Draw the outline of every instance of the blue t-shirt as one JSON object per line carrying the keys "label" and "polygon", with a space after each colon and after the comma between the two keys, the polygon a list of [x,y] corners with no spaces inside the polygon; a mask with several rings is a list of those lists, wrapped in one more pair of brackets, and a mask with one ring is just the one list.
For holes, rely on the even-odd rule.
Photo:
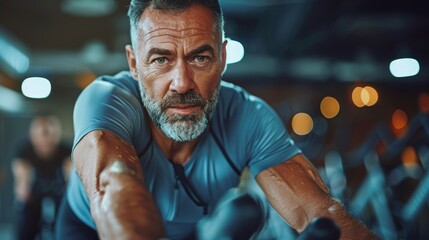
{"label": "blue t-shirt", "polygon": [[[209,126],[202,134],[190,158],[183,166],[188,180],[200,196],[208,205],[208,213],[212,212],[218,201],[228,189],[238,186],[239,176],[235,170],[240,172],[247,166],[254,177],[267,168],[278,164],[292,157],[300,152],[287,133],[282,122],[273,110],[261,99],[251,95],[240,87],[222,81],[217,105]],[[121,72],[114,76],[102,76],[84,90],[77,100],[74,111],[74,128],[75,132],[74,147],[89,132],[102,129],[112,132],[134,147],[139,156],[144,175],[145,183],[152,194],[159,208],[163,218],[168,237],[172,239],[182,239],[189,235],[194,229],[196,223],[204,216],[202,208],[193,202],[182,187],[178,187],[173,166],[162,152],[156,141],[152,141],[147,118],[144,112],[137,82],[132,78],[129,72]],[[90,213],[88,196],[77,173],[73,170],[70,177],[67,196],[71,208],[80,220],[92,228],[96,228]]]}

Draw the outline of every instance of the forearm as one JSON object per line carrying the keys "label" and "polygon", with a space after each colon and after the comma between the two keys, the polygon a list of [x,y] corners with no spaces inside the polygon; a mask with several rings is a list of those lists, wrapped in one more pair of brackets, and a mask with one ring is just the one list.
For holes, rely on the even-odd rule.
{"label": "forearm", "polygon": [[[285,184],[282,186],[282,190],[274,190],[277,192],[265,192],[270,196],[272,205],[283,218],[294,228],[299,232],[302,232],[315,217],[328,217],[336,223],[340,229],[341,233],[340,239],[343,240],[378,239],[364,224],[353,218],[341,203],[334,199],[328,194],[321,190],[317,191],[307,192],[303,194],[297,194],[298,191],[295,191]],[[283,191],[291,197],[286,198],[281,198],[273,196]],[[303,186],[303,188],[308,187],[315,187],[313,186]]]}
{"label": "forearm", "polygon": [[[318,212],[317,215],[320,216],[324,216],[329,218],[335,222],[339,227],[341,231],[341,240],[355,240],[366,239],[370,240],[379,238],[375,235],[362,223],[353,217],[343,205],[342,203],[330,197],[331,196],[326,196],[327,199],[323,201],[325,206],[320,206],[319,209],[314,209]],[[311,216],[314,218],[315,216]]]}
{"label": "forearm", "polygon": [[31,180],[32,168],[28,162],[24,160],[18,159],[14,159],[12,162],[12,171],[14,179],[14,191],[16,199],[17,199],[22,202],[27,202],[27,201],[30,196]]}
{"label": "forearm", "polygon": [[115,162],[112,166],[107,168],[101,173],[100,187],[100,191],[93,195],[91,203],[91,211],[97,226],[98,233],[102,239],[158,239],[163,237],[164,233],[162,220],[154,201],[151,195],[144,186],[141,179],[125,168],[121,170],[120,162]]}
{"label": "forearm", "polygon": [[91,202],[91,213],[96,223],[98,233],[102,239],[158,239],[164,235],[162,219],[154,200],[149,191],[144,184],[142,170],[134,148],[111,133],[100,131],[93,131],[85,136],[76,147],[73,154],[75,167],[84,185]]}
{"label": "forearm", "polygon": [[303,156],[298,155],[290,160],[261,172],[257,177],[258,182],[261,186],[274,208],[288,223],[288,224],[301,233],[314,218],[324,216],[330,218],[340,227],[341,233],[341,239],[378,239],[364,225],[350,215],[340,202],[332,198],[316,170]]}

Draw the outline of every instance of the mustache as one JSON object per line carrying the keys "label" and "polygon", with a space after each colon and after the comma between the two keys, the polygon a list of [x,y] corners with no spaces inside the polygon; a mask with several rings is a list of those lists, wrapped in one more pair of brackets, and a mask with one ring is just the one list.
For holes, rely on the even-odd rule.
{"label": "mustache", "polygon": [[162,110],[164,110],[172,106],[181,104],[186,105],[191,105],[203,107],[206,105],[206,100],[200,95],[196,92],[192,90],[182,94],[178,93],[174,93],[168,96],[162,101],[160,106]]}

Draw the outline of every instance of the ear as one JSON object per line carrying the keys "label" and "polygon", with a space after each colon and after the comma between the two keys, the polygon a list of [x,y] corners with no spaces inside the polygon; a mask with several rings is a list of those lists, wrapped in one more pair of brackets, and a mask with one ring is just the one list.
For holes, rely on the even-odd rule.
{"label": "ear", "polygon": [[221,65],[222,63],[222,76],[226,71],[227,67],[226,63],[226,59],[227,55],[226,48],[228,42],[226,39],[222,44],[222,60]]}
{"label": "ear", "polygon": [[125,48],[127,59],[129,67],[130,72],[132,76],[135,80],[138,80],[138,75],[136,65],[136,57],[134,53],[134,51],[131,45],[126,45]]}

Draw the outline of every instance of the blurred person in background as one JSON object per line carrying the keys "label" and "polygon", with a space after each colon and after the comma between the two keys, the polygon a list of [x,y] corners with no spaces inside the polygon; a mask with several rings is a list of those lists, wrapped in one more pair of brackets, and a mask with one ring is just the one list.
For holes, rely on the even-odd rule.
{"label": "blurred person in background", "polygon": [[21,144],[17,148],[12,164],[12,168],[14,183],[15,204],[17,208],[17,217],[16,236],[18,240],[31,239],[35,239],[38,235],[40,239],[44,239],[41,235],[41,230],[44,226],[43,225],[49,224],[53,227],[57,207],[64,191],[71,165],[70,146],[61,141],[62,135],[62,131],[60,122],[55,116],[37,116],[31,121],[29,132],[29,137]]}

